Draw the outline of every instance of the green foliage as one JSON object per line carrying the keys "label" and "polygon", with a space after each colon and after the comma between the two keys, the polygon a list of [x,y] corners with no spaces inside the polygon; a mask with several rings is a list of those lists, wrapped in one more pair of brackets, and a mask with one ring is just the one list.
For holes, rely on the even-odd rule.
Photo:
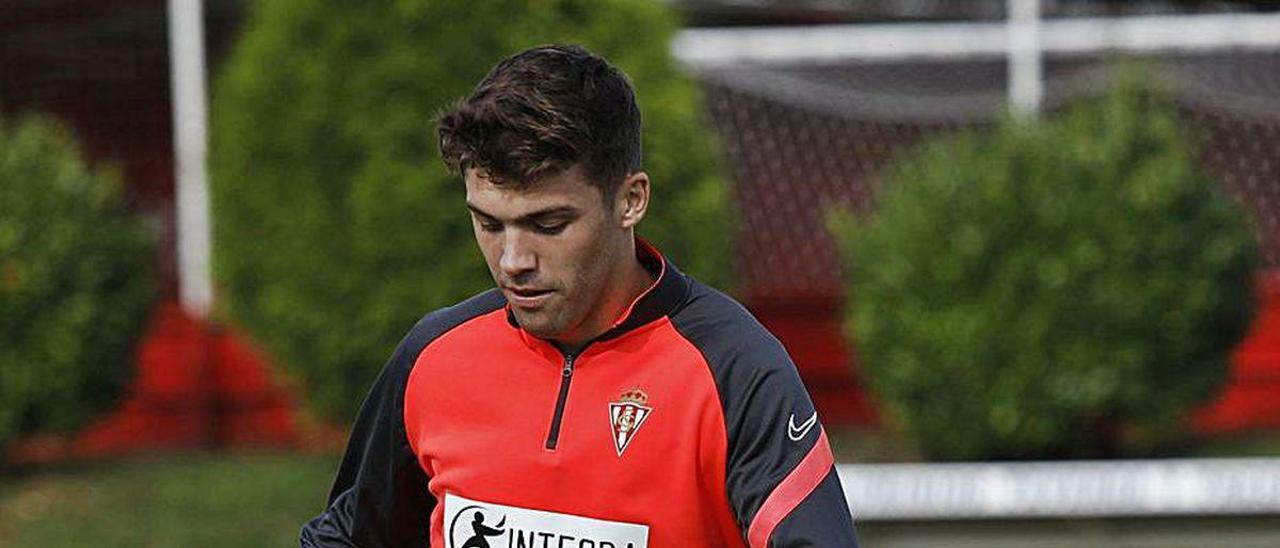
{"label": "green foliage", "polygon": [[1127,83],[1102,99],[1071,109],[1053,121],[1027,124],[1007,122],[986,134],[970,133],[929,143],[902,161],[888,177],[879,210],[862,224],[838,215],[833,224],[848,264],[849,326],[873,388],[889,414],[932,457],[953,459],[1093,456],[1146,451],[1175,432],[1187,408],[1213,394],[1226,377],[1228,354],[1248,326],[1252,310],[1252,279],[1258,264],[1256,239],[1243,212],[1195,165],[1179,121],[1160,99]]}
{"label": "green foliage", "polygon": [[213,191],[216,234],[215,265],[226,310],[299,377],[317,409],[329,417],[348,418],[391,348],[420,315],[492,286],[473,238],[460,177],[446,175],[434,142],[434,115],[467,93],[499,59],[528,47],[549,42],[578,42],[616,63],[634,79],[645,120],[645,168],[654,182],[654,202],[640,230],[691,274],[723,287],[728,280],[728,195],[698,107],[696,88],[680,76],[666,50],[676,25],[660,3],[641,0],[587,0],[454,2],[420,0],[352,2],[301,0],[257,1],[238,46],[216,85],[213,118]]}
{"label": "green foliage", "polygon": [[72,428],[112,403],[132,372],[131,353],[155,294],[150,243],[142,226],[124,210],[117,177],[85,167],[68,132],[47,120],[32,117],[12,126],[0,126],[0,448],[15,435]]}

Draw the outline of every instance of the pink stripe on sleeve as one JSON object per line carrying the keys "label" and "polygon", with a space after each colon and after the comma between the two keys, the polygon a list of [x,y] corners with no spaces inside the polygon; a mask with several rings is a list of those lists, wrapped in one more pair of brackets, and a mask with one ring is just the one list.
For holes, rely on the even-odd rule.
{"label": "pink stripe on sleeve", "polygon": [[782,480],[769,495],[756,514],[748,530],[748,541],[751,548],[766,548],[770,537],[778,524],[798,506],[809,494],[813,492],[830,471],[834,463],[833,455],[829,446],[825,430],[821,430],[817,441],[809,452],[789,475]]}

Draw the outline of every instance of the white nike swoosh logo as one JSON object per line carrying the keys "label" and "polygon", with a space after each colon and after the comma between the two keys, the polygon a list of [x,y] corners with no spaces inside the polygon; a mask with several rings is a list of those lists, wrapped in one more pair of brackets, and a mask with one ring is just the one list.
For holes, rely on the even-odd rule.
{"label": "white nike swoosh logo", "polygon": [[794,424],[795,413],[790,415],[788,422],[788,437],[793,441],[799,441],[806,436],[809,431],[816,423],[817,416],[816,411],[798,427]]}

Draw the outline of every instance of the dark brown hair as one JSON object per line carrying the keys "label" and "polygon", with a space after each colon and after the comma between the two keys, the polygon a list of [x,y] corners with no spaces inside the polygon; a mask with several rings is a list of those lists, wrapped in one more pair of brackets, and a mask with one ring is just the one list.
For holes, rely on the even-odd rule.
{"label": "dark brown hair", "polygon": [[463,173],[470,168],[480,169],[498,182],[528,185],[580,163],[589,182],[600,189],[609,200],[625,176],[639,170],[641,157],[640,116],[633,89],[626,75],[603,59],[576,45],[552,45],[533,48],[504,59],[477,85],[471,95],[440,115],[438,123],[438,139],[443,162],[454,172]]}

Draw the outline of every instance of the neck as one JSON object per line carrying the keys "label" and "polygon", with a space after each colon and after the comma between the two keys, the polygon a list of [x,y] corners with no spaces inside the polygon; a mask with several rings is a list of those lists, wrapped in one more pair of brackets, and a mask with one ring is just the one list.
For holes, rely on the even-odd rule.
{"label": "neck", "polygon": [[552,341],[555,346],[566,354],[577,354],[586,344],[612,327],[635,301],[656,282],[657,275],[646,269],[640,262],[637,256],[635,241],[632,237],[624,251],[626,260],[620,261],[619,267],[611,277],[616,283],[607,288],[599,306],[599,314],[595,314],[578,336]]}

